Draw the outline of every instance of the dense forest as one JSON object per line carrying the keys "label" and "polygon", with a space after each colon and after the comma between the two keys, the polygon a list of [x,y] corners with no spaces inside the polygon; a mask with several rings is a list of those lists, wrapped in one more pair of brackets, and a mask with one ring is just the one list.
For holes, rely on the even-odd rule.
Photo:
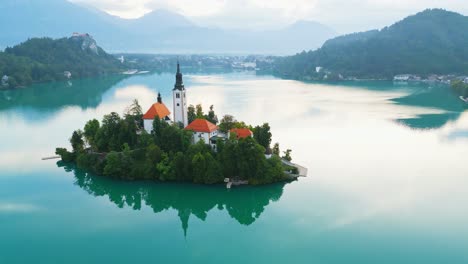
{"label": "dense forest", "polygon": [[468,23],[468,17],[456,13],[438,9],[430,9],[409,17],[391,26],[382,29],[342,36],[329,40],[318,50],[300,53],[293,56],[277,59],[273,72],[286,78],[299,79],[322,79],[326,73],[316,73],[316,67],[322,67],[327,71],[347,77],[392,79],[394,75],[407,73],[424,75],[433,74],[468,74]]}
{"label": "dense forest", "polygon": [[55,39],[47,38],[34,38],[11,48],[6,48],[4,52],[0,52],[0,78],[7,76],[4,81],[0,86],[0,88],[12,88],[29,85],[35,82],[43,82],[67,79],[69,77],[64,74],[66,71],[71,73],[71,78],[78,78],[102,75],[119,72],[123,69],[123,65],[115,58],[97,46],[96,42],[88,35],[81,35],[68,38]]}
{"label": "dense forest", "polygon": [[[296,172],[292,167],[283,165],[280,156],[279,144],[274,145],[272,158],[266,158],[265,153],[270,150],[271,136],[270,128],[268,124],[252,127],[253,137],[239,139],[232,133],[226,140],[217,140],[216,151],[202,141],[196,144],[192,144],[192,131],[182,129],[176,124],[170,124],[156,117],[153,122],[152,134],[148,134],[142,127],[142,112],[138,102],[134,101],[122,118],[116,112],[105,116],[101,122],[95,119],[88,122],[82,131],[78,130],[74,132],[70,140],[72,151],[61,148],[56,148],[56,153],[61,156],[63,161],[75,163],[79,168],[98,175],[127,180],[149,180],[190,182],[208,184],[222,183],[225,178],[234,178],[238,180],[248,180],[249,184],[263,184],[281,181],[290,180],[285,171]],[[224,116],[219,124],[220,130],[227,131],[235,127],[248,127],[242,122],[238,122],[231,116]],[[282,158],[291,161],[290,150],[287,150]],[[200,108],[199,117],[205,116]]]}

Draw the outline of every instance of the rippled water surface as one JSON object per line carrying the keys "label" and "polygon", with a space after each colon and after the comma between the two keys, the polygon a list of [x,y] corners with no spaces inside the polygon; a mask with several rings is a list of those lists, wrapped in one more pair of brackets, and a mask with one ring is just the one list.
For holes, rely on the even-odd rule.
{"label": "rippled water surface", "polygon": [[41,157],[52,156],[56,146],[69,146],[68,140],[73,130],[83,127],[86,121],[113,111],[122,113],[132,99],[137,98],[145,110],[155,101],[159,91],[168,107],[172,109],[171,89],[174,83],[174,74],[137,75],[126,79],[116,77],[37,85],[19,91],[0,91],[0,263],[324,263],[468,263],[468,113],[448,88],[443,86],[397,84],[382,82],[358,82],[331,84],[306,83],[244,73],[212,74],[186,74],[185,79],[190,104],[202,103],[206,109],[213,103],[218,116],[228,113],[250,124],[271,123],[275,143],[279,142],[282,149],[292,148],[293,160],[309,168],[309,176],[293,183],[227,190],[221,186],[118,182],[86,174],[71,167],[58,166],[55,160],[41,161]]}

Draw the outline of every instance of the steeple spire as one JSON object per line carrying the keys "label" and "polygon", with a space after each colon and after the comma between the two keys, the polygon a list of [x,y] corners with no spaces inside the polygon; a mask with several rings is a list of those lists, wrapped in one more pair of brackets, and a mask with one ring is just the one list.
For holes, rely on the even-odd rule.
{"label": "steeple spire", "polygon": [[176,82],[173,90],[185,90],[185,88],[183,82],[183,76],[181,72],[180,71],[180,66],[179,61],[177,61],[177,65]]}

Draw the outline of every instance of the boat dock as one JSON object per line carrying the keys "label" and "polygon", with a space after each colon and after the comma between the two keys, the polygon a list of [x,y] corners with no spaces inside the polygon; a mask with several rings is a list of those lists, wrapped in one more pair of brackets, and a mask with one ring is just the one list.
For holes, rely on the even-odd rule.
{"label": "boat dock", "polygon": [[49,157],[45,157],[40,160],[47,160],[58,159],[61,157],[59,156],[53,156]]}
{"label": "boat dock", "polygon": [[[283,159],[282,158],[282,163],[288,166],[289,166],[297,168],[298,172],[297,177],[307,177],[308,171],[308,169],[300,165],[287,161]],[[291,174],[289,175],[293,175],[295,174]]]}
{"label": "boat dock", "polygon": [[227,189],[231,189],[232,185],[233,186],[248,185],[248,181],[244,180],[232,180],[229,178],[225,178],[224,182],[226,183],[226,187]]}

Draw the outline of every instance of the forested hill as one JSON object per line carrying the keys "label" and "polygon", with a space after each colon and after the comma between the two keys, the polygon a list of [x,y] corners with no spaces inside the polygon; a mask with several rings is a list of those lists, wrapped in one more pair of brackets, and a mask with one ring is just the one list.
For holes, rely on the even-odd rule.
{"label": "forested hill", "polygon": [[[85,34],[83,35],[78,35],[68,38],[55,39],[47,38],[34,38],[11,48],[6,48],[4,52],[0,52],[0,79],[4,76],[8,76],[8,87],[13,88],[19,86],[29,85],[34,82],[40,82],[66,79],[67,77],[63,73],[67,71],[71,73],[71,78],[77,78],[102,75],[119,72],[124,67],[117,59],[110,55],[100,48],[91,36]],[[3,83],[0,88],[6,88]]]}
{"label": "forested hill", "polygon": [[376,30],[337,37],[328,41],[319,49],[315,51],[303,52],[297,55],[278,59],[274,67],[276,73],[285,77],[297,79],[317,79],[316,67],[321,67],[332,72],[350,77],[369,78],[391,78],[395,75],[408,73],[417,74],[468,74],[468,17],[456,13],[438,9],[429,9],[407,18],[381,30]]}

